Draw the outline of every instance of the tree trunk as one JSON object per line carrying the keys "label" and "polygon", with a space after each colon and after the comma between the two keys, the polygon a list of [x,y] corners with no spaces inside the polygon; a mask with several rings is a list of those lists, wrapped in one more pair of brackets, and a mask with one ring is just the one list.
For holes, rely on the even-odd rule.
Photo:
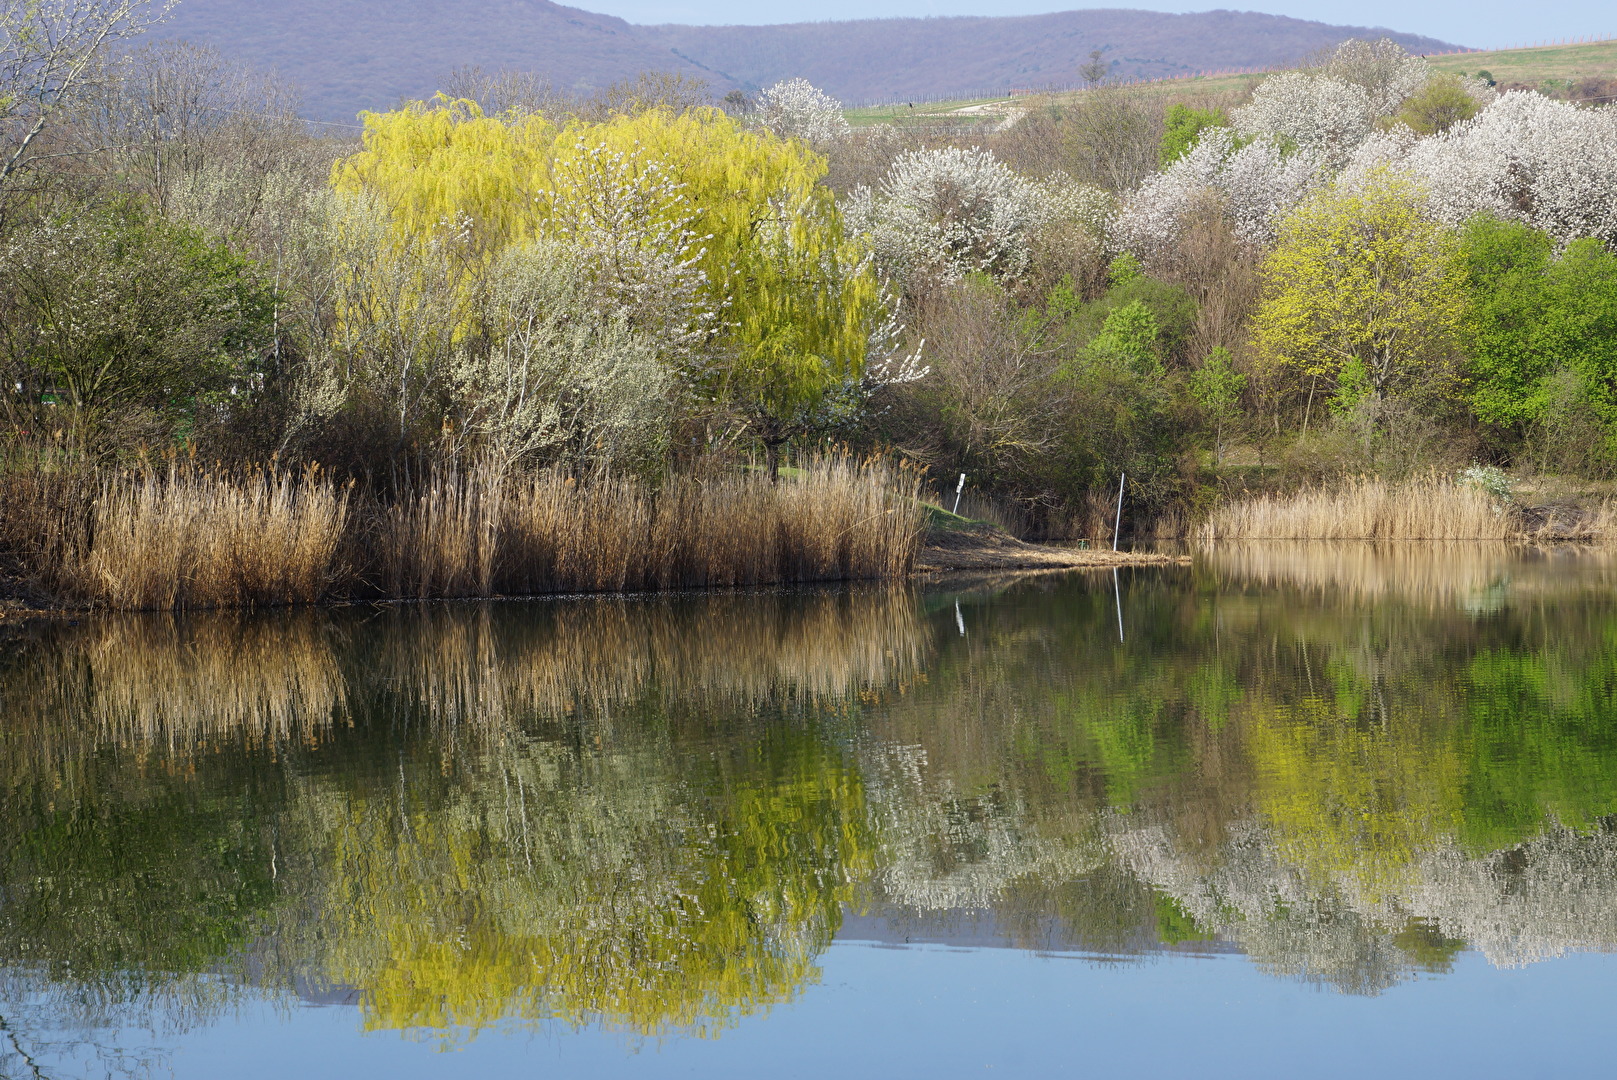
{"label": "tree trunk", "polygon": [[775,438],[766,438],[764,441],[769,478],[772,485],[778,483],[781,449],[786,440]]}

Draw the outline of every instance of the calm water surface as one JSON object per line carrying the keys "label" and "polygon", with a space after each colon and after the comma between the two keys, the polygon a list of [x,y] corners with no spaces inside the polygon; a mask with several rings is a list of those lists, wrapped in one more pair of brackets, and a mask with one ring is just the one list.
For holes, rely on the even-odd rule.
{"label": "calm water surface", "polygon": [[342,609],[258,617],[100,618],[0,637],[0,1077],[1282,1076],[1558,1076],[1608,1073],[1617,1034],[1617,564],[1602,555],[1362,547],[1216,550],[1186,569],[953,581],[933,587]]}

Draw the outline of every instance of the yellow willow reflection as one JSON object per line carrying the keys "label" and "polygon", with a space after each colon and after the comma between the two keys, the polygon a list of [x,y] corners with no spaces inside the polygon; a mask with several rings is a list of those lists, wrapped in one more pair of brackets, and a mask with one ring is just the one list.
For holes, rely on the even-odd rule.
{"label": "yellow willow reflection", "polygon": [[327,979],[361,989],[366,1027],[475,1030],[500,1021],[557,1018],[574,1024],[599,1023],[643,1033],[712,1030],[754,1010],[788,999],[818,976],[813,960],[833,936],[853,881],[868,872],[870,860],[863,786],[838,754],[799,734],[723,778],[694,776],[668,745],[582,754],[545,742],[510,748],[475,774],[463,775],[438,799],[423,800],[402,777],[401,787],[362,795],[315,789],[301,807],[317,900],[301,931],[319,956]]}

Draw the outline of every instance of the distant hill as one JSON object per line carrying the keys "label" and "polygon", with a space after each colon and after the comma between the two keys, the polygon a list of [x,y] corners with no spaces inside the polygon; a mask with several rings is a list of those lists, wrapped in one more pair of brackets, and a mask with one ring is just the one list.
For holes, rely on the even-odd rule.
{"label": "distant hill", "polygon": [[636,28],[642,39],[663,41],[678,56],[719,71],[747,87],[762,86],[786,76],[800,76],[851,104],[946,96],[1078,83],[1078,68],[1099,48],[1115,76],[1153,78],[1204,70],[1283,65],[1351,37],[1390,37],[1415,53],[1454,48],[1434,39],[1376,29],[1331,25],[1257,13],[1221,11],[1182,15],[1119,9],[1099,9],[1030,16],[888,19],[749,27],[660,26]]}
{"label": "distant hill", "polygon": [[643,26],[542,0],[183,0],[163,35],[207,43],[254,66],[274,68],[303,87],[309,116],[339,120],[434,92],[454,68],[468,64],[537,71],[561,88],[590,91],[650,69],[706,77],[718,96],[735,87],[752,91],[782,78],[801,76],[849,103],[929,97],[1072,82],[1091,50],[1100,48],[1116,76],[1160,76],[1205,69],[1284,64],[1351,36],[1389,36],[1416,52],[1453,48],[1431,38],[1251,13],[1221,11],[1184,15],[1113,9],[1030,16],[868,20],[751,27]]}

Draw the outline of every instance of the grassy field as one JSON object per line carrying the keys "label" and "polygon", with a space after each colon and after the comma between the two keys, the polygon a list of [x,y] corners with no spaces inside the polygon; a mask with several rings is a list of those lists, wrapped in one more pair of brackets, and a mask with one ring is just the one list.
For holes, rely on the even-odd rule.
{"label": "grassy field", "polygon": [[1487,70],[1497,82],[1537,84],[1552,80],[1573,80],[1592,77],[1617,79],[1617,39],[1576,45],[1559,45],[1432,57],[1431,64],[1440,70],[1464,72],[1473,76],[1480,70]]}
{"label": "grassy field", "polygon": [[[1499,84],[1520,83],[1531,85],[1588,78],[1617,78],[1617,39],[1603,41],[1441,55],[1428,58],[1435,69],[1473,74],[1486,70]],[[846,115],[851,125],[857,127],[883,123],[973,123],[997,117],[1011,104],[1009,97],[985,98],[980,97],[924,103],[900,103],[847,110]],[[1221,74],[1184,78],[1159,80],[1137,84],[1140,88],[1163,95],[1198,97],[1248,92],[1263,76],[1259,74]],[[1081,91],[1055,92],[1055,100],[1073,97]]]}
{"label": "grassy field", "polygon": [[996,113],[988,110],[996,110],[1011,101],[1008,97],[968,98],[946,101],[912,104],[904,102],[845,110],[845,115],[850,125],[855,128],[884,123],[902,124],[914,121],[935,122],[941,118],[958,123],[968,123]]}

